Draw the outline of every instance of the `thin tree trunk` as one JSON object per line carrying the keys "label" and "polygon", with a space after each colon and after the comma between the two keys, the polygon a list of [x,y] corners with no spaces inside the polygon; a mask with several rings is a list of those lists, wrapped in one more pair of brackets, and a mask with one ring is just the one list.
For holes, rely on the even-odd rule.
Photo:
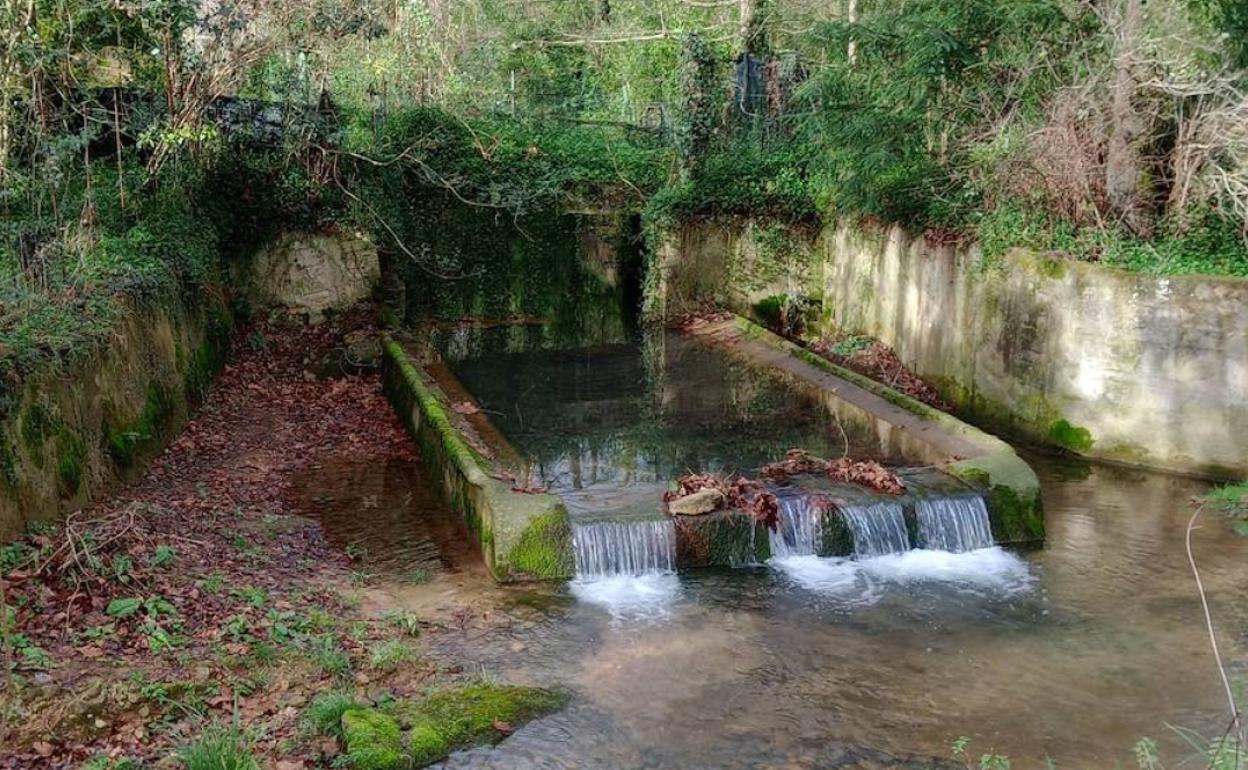
{"label": "thin tree trunk", "polygon": [[1149,215],[1143,192],[1147,187],[1143,160],[1141,156],[1142,120],[1135,108],[1134,99],[1138,89],[1135,68],[1136,54],[1143,26],[1142,0],[1122,0],[1121,25],[1118,36],[1114,78],[1111,91],[1111,129],[1106,156],[1106,188],[1109,205],[1114,214],[1134,232],[1146,236],[1150,234]]}
{"label": "thin tree trunk", "polygon": [[[847,17],[848,23],[855,24],[859,21],[858,6],[858,0],[848,0]],[[857,40],[851,39],[848,44],[847,53],[848,62],[851,66],[856,65],[858,56]]]}

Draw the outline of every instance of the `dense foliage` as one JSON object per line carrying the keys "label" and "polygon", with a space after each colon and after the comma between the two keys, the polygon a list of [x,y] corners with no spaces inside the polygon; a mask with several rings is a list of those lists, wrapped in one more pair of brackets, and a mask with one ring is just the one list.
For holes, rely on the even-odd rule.
{"label": "dense foliage", "polygon": [[230,250],[284,224],[361,227],[439,281],[474,271],[431,243],[433,208],[464,206],[478,219],[521,220],[550,210],[645,209],[651,225],[701,215],[753,216],[808,223],[835,216],[872,217],[979,239],[991,257],[1017,246],[1056,250],[1137,270],[1248,275],[1243,235],[1248,217],[1248,15],[1232,0],[1125,0],[1081,5],[1057,0],[862,0],[849,6],[793,0],[690,4],[673,0],[518,4],[501,0],[394,4],[377,0],[228,0],[141,0],[120,4],[38,0],[4,4],[0,66],[0,368],[14,372],[43,357],[67,355],[108,327],[126,301],[151,300],[218,280]]}

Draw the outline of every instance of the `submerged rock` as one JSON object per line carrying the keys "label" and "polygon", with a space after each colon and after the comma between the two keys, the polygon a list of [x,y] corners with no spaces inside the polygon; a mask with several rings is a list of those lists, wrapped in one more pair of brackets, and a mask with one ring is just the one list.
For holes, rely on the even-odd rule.
{"label": "submerged rock", "polygon": [[713,488],[707,488],[670,501],[668,505],[669,512],[674,515],[683,515],[687,516],[707,514],[719,508],[724,502],[725,498],[722,492]]}

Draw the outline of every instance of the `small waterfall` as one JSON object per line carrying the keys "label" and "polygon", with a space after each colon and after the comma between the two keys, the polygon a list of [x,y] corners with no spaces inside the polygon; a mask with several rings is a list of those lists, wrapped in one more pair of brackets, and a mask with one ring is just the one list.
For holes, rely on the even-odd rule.
{"label": "small waterfall", "polygon": [[641,521],[604,521],[573,525],[573,535],[577,576],[593,578],[626,575],[636,576],[674,571],[676,547],[675,528],[671,520],[645,520]]}
{"label": "small waterfall", "polygon": [[822,537],[822,517],[826,510],[826,505],[814,498],[804,495],[779,497],[779,514],[777,528],[769,533],[772,557],[781,557],[818,555]]}
{"label": "small waterfall", "polygon": [[903,507],[900,503],[879,502],[870,504],[839,507],[840,514],[853,535],[855,557],[872,557],[904,552],[910,549]]}
{"label": "small waterfall", "polygon": [[925,548],[959,553],[992,546],[994,542],[987,509],[982,496],[966,496],[920,499],[916,507],[921,546]]}

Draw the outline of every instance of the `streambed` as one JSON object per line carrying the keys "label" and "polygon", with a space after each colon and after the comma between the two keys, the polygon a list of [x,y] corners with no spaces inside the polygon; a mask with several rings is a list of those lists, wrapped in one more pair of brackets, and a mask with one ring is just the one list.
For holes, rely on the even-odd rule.
{"label": "streambed", "polygon": [[[852,559],[791,554],[754,567],[577,579],[565,585],[497,586],[413,465],[325,467],[301,480],[302,509],[321,520],[332,544],[366,551],[364,568],[376,574],[367,599],[378,610],[402,606],[441,623],[426,639],[433,655],[519,683],[560,684],[575,693],[569,709],[521,729],[498,748],[466,751],[445,762],[447,768],[788,768],[932,766],[948,758],[953,739],[967,735],[972,752],[1010,755],[1015,767],[1107,768],[1132,763],[1131,746],[1146,734],[1159,740],[1171,763],[1187,754],[1169,724],[1220,733],[1221,696],[1182,542],[1191,498],[1203,485],[1173,477],[1033,458],[1043,484],[1048,534],[1044,547],[1018,552],[992,546],[963,552],[916,550]],[[466,355],[455,371],[513,443],[514,456],[531,459],[527,472],[568,499],[574,519],[607,510],[616,515],[653,504],[669,478],[685,470],[748,469],[791,446],[895,459],[866,424],[827,419],[819,404],[667,340],[656,360],[667,369],[663,390],[642,387],[657,358],[620,345],[587,352],[541,351],[540,329],[459,340],[470,351],[495,344],[490,356]],[[1237,673],[1244,672],[1248,614],[1236,601],[1248,577],[1248,543],[1211,519],[1194,537],[1225,655]]]}

